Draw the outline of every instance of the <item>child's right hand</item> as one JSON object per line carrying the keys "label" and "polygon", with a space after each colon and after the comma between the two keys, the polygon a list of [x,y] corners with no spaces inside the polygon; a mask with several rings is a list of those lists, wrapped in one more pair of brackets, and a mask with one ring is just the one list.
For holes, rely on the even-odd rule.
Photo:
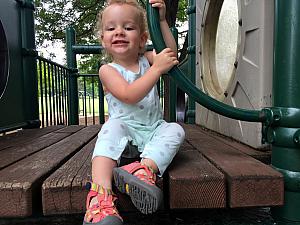
{"label": "child's right hand", "polygon": [[153,62],[152,67],[158,70],[161,75],[167,73],[171,68],[179,63],[179,62],[176,55],[172,50],[171,48],[166,48],[163,50],[158,54],[155,54],[154,52],[153,58]]}

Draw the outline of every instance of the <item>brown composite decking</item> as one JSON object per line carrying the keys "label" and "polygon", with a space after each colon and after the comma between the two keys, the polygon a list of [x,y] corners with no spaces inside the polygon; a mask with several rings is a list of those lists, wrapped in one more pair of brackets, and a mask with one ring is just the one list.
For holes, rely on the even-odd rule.
{"label": "brown composite decking", "polygon": [[[85,199],[87,192],[84,187],[91,178],[91,159],[93,147],[100,129],[100,124],[90,126],[55,126],[46,128],[20,131],[16,133],[0,137],[0,217],[26,217],[38,214],[49,215],[81,213],[85,212]],[[164,191],[165,201],[163,209],[212,208],[266,206],[277,206],[283,204],[283,179],[282,175],[261,161],[267,162],[270,156],[270,152],[262,152],[225,138],[212,132],[207,131],[196,125],[185,125],[186,138],[184,143],[163,178],[159,179],[158,184]],[[129,211],[134,209],[128,197],[118,193],[120,211]]]}

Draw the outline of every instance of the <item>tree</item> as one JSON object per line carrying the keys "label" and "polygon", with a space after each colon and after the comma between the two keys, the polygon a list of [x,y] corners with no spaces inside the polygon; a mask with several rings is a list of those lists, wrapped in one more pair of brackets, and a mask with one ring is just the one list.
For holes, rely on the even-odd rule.
{"label": "tree", "polygon": [[[106,2],[105,0],[59,0],[35,0],[36,12],[35,10],[36,24],[36,39],[38,47],[47,47],[45,40],[49,40],[53,42],[60,41],[65,42],[65,31],[68,26],[73,26],[76,31],[76,42],[82,44],[98,44],[98,40],[94,34],[94,29],[97,15]],[[178,22],[186,20],[186,15],[184,11],[187,6],[186,0],[166,0],[167,12],[166,14],[167,20],[170,26],[174,26],[176,22],[176,14]],[[85,73],[92,73],[96,71],[95,62],[101,60],[101,56],[96,56],[86,55],[82,57],[82,61],[79,65],[79,69]],[[147,0],[140,0],[140,2],[144,7]]]}

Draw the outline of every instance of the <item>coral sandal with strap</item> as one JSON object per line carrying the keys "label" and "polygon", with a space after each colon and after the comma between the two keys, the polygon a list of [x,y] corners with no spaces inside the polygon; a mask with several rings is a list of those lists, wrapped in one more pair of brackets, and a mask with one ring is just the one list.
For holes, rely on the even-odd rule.
{"label": "coral sandal with strap", "polygon": [[[149,214],[157,211],[162,204],[163,200],[163,193],[155,184],[156,179],[156,175],[145,165],[143,165],[139,162],[136,162],[120,167],[113,169],[114,181],[116,186],[120,192],[128,194],[136,208],[144,214]],[[140,170],[144,171],[141,173],[134,173]]]}
{"label": "coral sandal with strap", "polygon": [[[100,186],[94,183],[90,183],[90,191],[87,197],[86,206],[87,210],[84,218],[83,225],[123,225],[123,221],[118,212],[115,206],[114,202],[116,198],[111,190],[107,190]],[[97,197],[97,203],[92,205],[91,202],[93,198]]]}

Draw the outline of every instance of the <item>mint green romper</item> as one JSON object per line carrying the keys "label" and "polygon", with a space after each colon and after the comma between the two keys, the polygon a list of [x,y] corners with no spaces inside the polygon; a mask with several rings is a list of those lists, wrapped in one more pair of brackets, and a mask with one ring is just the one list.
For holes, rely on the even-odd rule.
{"label": "mint green romper", "polygon": [[[135,104],[127,104],[120,101],[110,93],[105,95],[108,105],[109,118],[102,127],[98,135],[98,138],[94,150],[93,157],[100,156],[104,156],[115,160],[119,160],[128,142],[138,147],[138,151],[141,152],[140,158],[150,158],[156,163],[159,169],[159,175],[162,175],[178,151],[178,150],[184,139],[185,135],[183,128],[178,123],[167,123],[163,118],[163,113],[158,94],[156,85],[155,85],[146,96],[142,100]],[[128,83],[131,83],[142,76],[148,70],[150,66],[146,57],[143,56],[139,58],[139,72],[135,73],[126,69],[120,65],[111,62],[109,65],[115,68]]]}

